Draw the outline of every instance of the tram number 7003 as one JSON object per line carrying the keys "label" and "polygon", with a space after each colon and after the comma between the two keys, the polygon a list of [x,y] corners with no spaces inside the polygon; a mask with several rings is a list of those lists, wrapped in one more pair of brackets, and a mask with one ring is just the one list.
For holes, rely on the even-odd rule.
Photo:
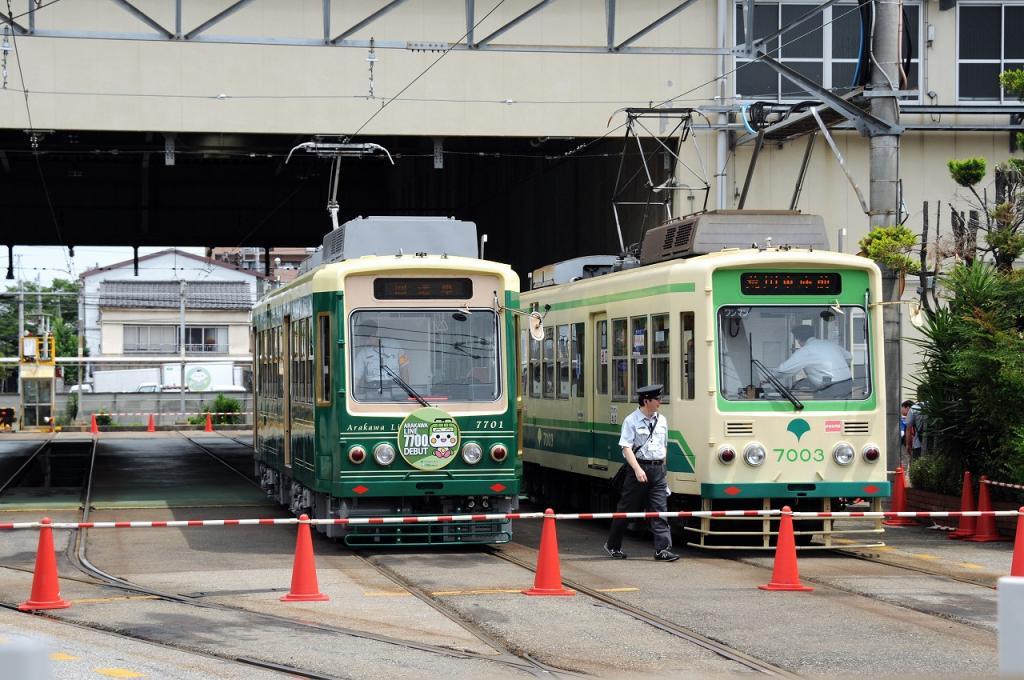
{"label": "tram number 7003", "polygon": [[812,460],[816,462],[823,462],[825,458],[823,449],[819,448],[812,450],[806,448],[798,450],[797,449],[773,448],[772,450],[777,453],[777,463],[781,463],[784,459],[789,462],[811,462]]}

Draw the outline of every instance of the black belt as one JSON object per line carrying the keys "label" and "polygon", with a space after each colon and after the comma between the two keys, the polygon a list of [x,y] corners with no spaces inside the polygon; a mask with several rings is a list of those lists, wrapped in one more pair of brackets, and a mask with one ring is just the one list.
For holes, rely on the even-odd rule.
{"label": "black belt", "polygon": [[642,465],[654,465],[658,466],[666,464],[664,459],[653,460],[643,459],[638,459],[638,463]]}

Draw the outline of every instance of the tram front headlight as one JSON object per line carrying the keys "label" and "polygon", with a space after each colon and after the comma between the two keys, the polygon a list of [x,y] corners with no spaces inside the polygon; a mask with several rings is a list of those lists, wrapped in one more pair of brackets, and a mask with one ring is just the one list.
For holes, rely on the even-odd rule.
{"label": "tram front headlight", "polygon": [[380,443],[374,448],[373,453],[374,460],[381,466],[387,466],[394,462],[396,456],[396,452],[392,444],[386,443]]}
{"label": "tram front headlight", "polygon": [[743,456],[744,460],[749,466],[756,467],[762,465],[766,459],[766,450],[762,445],[756,442],[753,442],[744,447]]}
{"label": "tram front headlight", "polygon": [[736,459],[736,451],[732,446],[724,445],[718,449],[718,459],[724,464],[730,464]]}
{"label": "tram front headlight", "polygon": [[832,455],[836,463],[842,466],[850,465],[854,459],[855,453],[853,446],[845,442],[839,442],[833,449]]}
{"label": "tram front headlight", "polygon": [[479,463],[482,457],[482,449],[478,443],[470,442],[464,445],[461,450],[461,455],[464,461],[469,464],[475,464]]}

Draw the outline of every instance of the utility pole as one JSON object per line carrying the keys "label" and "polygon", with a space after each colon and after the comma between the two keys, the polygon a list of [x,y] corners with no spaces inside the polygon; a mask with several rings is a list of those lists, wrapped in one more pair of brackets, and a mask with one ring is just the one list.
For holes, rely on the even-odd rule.
{"label": "utility pole", "polygon": [[77,396],[78,406],[75,416],[75,421],[80,422],[83,411],[83,400],[84,394],[82,389],[83,375],[83,365],[82,360],[84,353],[85,329],[84,300],[84,279],[78,291],[78,316],[77,320],[78,344],[77,350],[78,362],[77,378],[78,390]]}
{"label": "utility pole", "polygon": [[[871,114],[892,126],[889,131],[871,130],[870,135],[870,168],[869,227],[894,226],[899,220],[898,174],[900,145],[899,118],[899,105],[895,90],[900,88],[899,64],[899,32],[901,9],[901,0],[873,0],[875,16],[875,35],[872,43]],[[883,302],[890,303],[882,306],[885,370],[885,392],[887,404],[887,460],[888,470],[900,465],[902,446],[899,437],[900,398],[902,377],[901,337],[898,281],[896,272],[885,270],[883,274]]]}
{"label": "utility pole", "polygon": [[186,282],[181,279],[180,284],[179,317],[179,334],[180,356],[180,406],[179,413],[185,414],[185,369],[186,347],[185,306]]}

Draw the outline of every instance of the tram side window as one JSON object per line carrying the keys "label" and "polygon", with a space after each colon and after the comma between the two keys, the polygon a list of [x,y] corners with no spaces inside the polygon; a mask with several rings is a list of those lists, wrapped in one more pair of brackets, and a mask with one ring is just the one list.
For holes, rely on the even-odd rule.
{"label": "tram side window", "polygon": [[669,365],[670,342],[669,325],[669,315],[665,314],[651,315],[651,384],[663,384],[663,400],[669,401],[671,393],[671,385]]}
{"label": "tram side window", "polygon": [[569,325],[561,325],[557,327],[558,335],[556,349],[556,355],[557,397],[561,399],[567,399],[570,394],[570,367],[569,363],[570,351]]}
{"label": "tram side window", "polygon": [[519,356],[520,384],[521,394],[527,394],[529,385],[529,338],[528,331],[524,329],[520,329],[519,334]]}
{"label": "tram side window", "polygon": [[585,364],[585,324],[581,323],[576,323],[571,326],[571,370],[571,394],[576,397],[584,397],[584,376],[583,372]]}
{"label": "tram side window", "polygon": [[543,398],[554,398],[555,365],[554,364],[554,329],[549,327],[545,331],[543,343]]}
{"label": "tram side window", "polygon": [[695,349],[694,326],[694,312],[683,312],[680,314],[681,364],[681,398],[692,401],[695,397]]}
{"label": "tram side window", "polygon": [[530,388],[530,396],[536,398],[541,397],[541,342],[531,337],[530,344],[530,357],[529,355],[531,381]]}
{"label": "tram side window", "polygon": [[633,376],[632,393],[635,394],[638,389],[649,384],[648,375],[648,368],[649,364],[648,357],[649,350],[648,337],[648,317],[632,317],[631,322],[631,332]]}
{"label": "tram side window", "polygon": [[318,369],[317,376],[317,401],[322,404],[331,403],[331,360],[332,354],[330,340],[330,315],[322,313],[317,316],[317,353],[316,357]]}
{"label": "tram side window", "polygon": [[617,401],[629,401],[628,386],[627,328],[627,319],[612,319],[612,400]]}
{"label": "tram side window", "polygon": [[602,320],[597,323],[596,329],[595,340],[596,349],[595,356],[596,362],[595,375],[597,394],[607,395],[608,391],[608,324],[607,320]]}

